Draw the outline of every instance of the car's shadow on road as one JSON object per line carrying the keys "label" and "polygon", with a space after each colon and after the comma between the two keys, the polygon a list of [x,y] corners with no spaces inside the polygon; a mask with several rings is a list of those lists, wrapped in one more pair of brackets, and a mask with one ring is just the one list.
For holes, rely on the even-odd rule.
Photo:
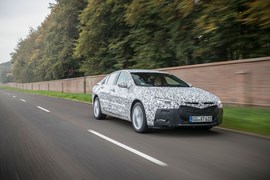
{"label": "car's shadow on road", "polygon": [[[149,131],[148,132],[143,134],[143,135],[148,136],[154,136],[173,137],[204,137],[211,136],[209,137],[217,136],[221,136],[225,134],[221,132],[214,128],[207,130],[191,127],[177,127],[175,128],[161,128],[149,129]],[[113,124],[117,126],[122,128],[123,131],[134,131],[131,122],[115,118],[111,117],[107,117],[109,118],[105,119],[109,121]]]}

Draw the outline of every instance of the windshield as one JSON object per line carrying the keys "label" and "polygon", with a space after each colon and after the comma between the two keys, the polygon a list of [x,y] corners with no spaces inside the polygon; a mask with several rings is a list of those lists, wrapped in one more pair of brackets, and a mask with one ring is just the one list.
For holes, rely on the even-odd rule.
{"label": "windshield", "polygon": [[134,81],[137,86],[145,86],[166,87],[190,87],[187,83],[181,80],[175,76],[173,75],[161,73],[155,73],[137,72],[135,73],[131,73],[132,77]]}

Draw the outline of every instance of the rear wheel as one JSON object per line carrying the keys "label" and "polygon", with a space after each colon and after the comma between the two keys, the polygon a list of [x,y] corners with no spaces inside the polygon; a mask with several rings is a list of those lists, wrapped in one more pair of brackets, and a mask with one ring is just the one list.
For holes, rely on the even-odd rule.
{"label": "rear wheel", "polygon": [[148,131],[148,127],[146,122],[146,118],[145,111],[143,105],[139,102],[138,102],[133,106],[132,111],[131,117],[132,121],[132,124],[135,131],[139,133],[144,133]]}
{"label": "rear wheel", "polygon": [[105,119],[106,117],[106,115],[101,112],[101,108],[99,99],[97,96],[94,101],[94,106],[93,104],[94,108],[94,117],[99,120],[101,119]]}

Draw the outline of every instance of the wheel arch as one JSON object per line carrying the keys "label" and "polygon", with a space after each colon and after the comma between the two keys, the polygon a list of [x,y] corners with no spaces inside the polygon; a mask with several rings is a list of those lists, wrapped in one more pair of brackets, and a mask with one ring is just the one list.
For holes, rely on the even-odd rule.
{"label": "wheel arch", "polygon": [[144,108],[142,101],[141,101],[138,99],[134,99],[130,107],[130,121],[132,121],[132,110],[134,106],[137,102],[141,103]]}
{"label": "wheel arch", "polygon": [[99,96],[95,94],[92,96],[92,104],[94,104],[95,97],[96,98]]}

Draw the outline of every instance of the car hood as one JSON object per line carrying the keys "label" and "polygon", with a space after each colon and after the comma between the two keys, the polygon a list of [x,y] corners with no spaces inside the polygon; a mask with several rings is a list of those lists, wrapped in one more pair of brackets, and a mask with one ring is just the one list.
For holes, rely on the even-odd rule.
{"label": "car hood", "polygon": [[142,92],[140,92],[146,96],[151,96],[151,98],[169,100],[183,103],[190,102],[216,102],[220,99],[218,97],[206,91],[199,88],[191,87],[142,87]]}

